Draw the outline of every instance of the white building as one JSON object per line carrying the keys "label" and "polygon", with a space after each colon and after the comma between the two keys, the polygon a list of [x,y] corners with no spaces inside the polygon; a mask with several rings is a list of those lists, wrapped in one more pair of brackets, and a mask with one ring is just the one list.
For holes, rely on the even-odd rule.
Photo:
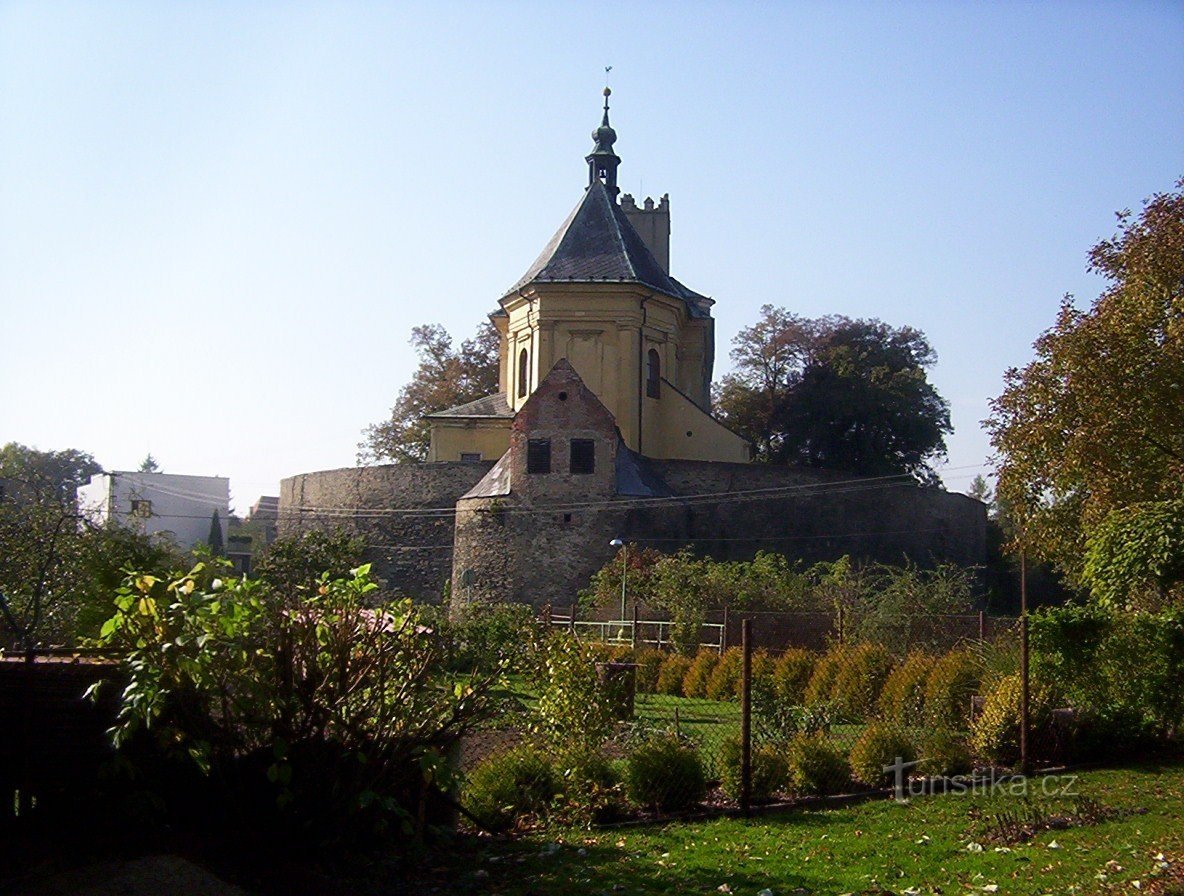
{"label": "white building", "polygon": [[229,515],[229,478],[141,472],[122,471],[96,475],[78,490],[79,510],[100,525],[112,519],[147,534],[163,533],[172,538],[180,548],[189,550],[199,543],[209,543],[213,515],[217,511],[224,546]]}

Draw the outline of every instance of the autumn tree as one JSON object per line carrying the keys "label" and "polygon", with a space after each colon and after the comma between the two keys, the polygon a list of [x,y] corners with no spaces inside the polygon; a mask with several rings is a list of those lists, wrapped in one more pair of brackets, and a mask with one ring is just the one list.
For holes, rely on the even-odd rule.
{"label": "autumn tree", "polygon": [[716,408],[723,420],[756,444],[758,458],[769,462],[801,464],[861,475],[908,474],[927,484],[937,481],[932,465],[945,457],[944,436],[952,431],[948,405],[928,380],[926,373],[937,357],[922,333],[910,327],[894,327],[877,320],[854,320],[837,316],[809,320],[766,304],[757,323],[741,331],[734,340],[731,355],[735,368],[716,389]]}
{"label": "autumn tree", "polygon": [[430,428],[423,416],[496,393],[498,388],[498,332],[488,321],[481,325],[473,338],[464,340],[457,350],[449,333],[440,325],[424,325],[413,328],[410,341],[419,359],[419,365],[408,384],[401,389],[388,419],[370,426],[364,431],[364,441],[359,444],[358,460],[362,463],[423,461],[427,458],[430,441]]}
{"label": "autumn tree", "polygon": [[1118,213],[1118,234],[1095,245],[1089,255],[1089,269],[1105,277],[1107,286],[1087,311],[1079,310],[1069,296],[1063,300],[1055,324],[1035,341],[1035,359],[1025,367],[1006,371],[1003,393],[991,402],[992,414],[985,424],[997,453],[997,498],[1009,508],[1014,527],[1014,546],[1055,563],[1072,581],[1082,584],[1089,536],[1116,511],[1138,504],[1144,521],[1171,518],[1151,511],[1149,504],[1178,501],[1184,494],[1184,179],[1173,192],[1152,195],[1137,216],[1129,210]]}

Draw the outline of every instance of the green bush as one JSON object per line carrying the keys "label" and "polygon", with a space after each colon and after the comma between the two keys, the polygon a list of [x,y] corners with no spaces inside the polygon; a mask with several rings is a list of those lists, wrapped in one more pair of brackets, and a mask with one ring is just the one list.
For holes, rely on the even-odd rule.
{"label": "green bush", "polygon": [[881,718],[899,726],[921,726],[924,721],[924,704],[926,684],[935,662],[933,655],[922,652],[912,652],[890,674],[880,695],[879,706]]}
{"label": "green bush", "polygon": [[863,643],[849,649],[835,679],[830,700],[842,718],[851,721],[862,721],[873,715],[881,692],[894,664],[893,657],[886,648],[878,644]]}
{"label": "green bush", "polygon": [[670,654],[665,658],[660,667],[656,687],[656,693],[671,696],[682,696],[684,679],[691,666],[691,660],[687,657],[680,654]]}
{"label": "green bush", "polygon": [[894,725],[879,722],[868,725],[851,751],[850,762],[855,778],[870,787],[882,787],[891,785],[894,781],[894,772],[885,768],[894,765],[898,758],[907,763],[916,760],[916,751],[911,741],[903,731]]}
{"label": "green bush", "polygon": [[978,690],[981,674],[979,661],[966,650],[955,650],[937,659],[926,682],[925,691],[926,721],[930,726],[958,731],[965,730],[968,722],[971,698]]}
{"label": "green bush", "polygon": [[[753,802],[767,802],[777,793],[786,789],[789,782],[789,765],[783,750],[768,744],[754,744],[750,750],[751,780],[750,797]],[[725,794],[733,800],[738,801],[741,795],[742,747],[739,738],[731,738],[724,743],[721,753],[722,765],[721,786]]]}
{"label": "green bush", "polygon": [[683,695],[690,698],[703,698],[707,696],[708,683],[714,671],[719,664],[720,658],[717,653],[707,650],[701,650],[694,658],[683,681]]}
{"label": "green bush", "polygon": [[561,824],[607,823],[624,816],[625,810],[619,771],[600,750],[576,749],[559,755],[554,762],[560,799],[554,807],[552,819]]}
{"label": "green bush", "polygon": [[921,744],[921,754],[922,760],[918,768],[924,775],[949,776],[969,774],[973,769],[972,757],[964,735],[945,728],[933,728],[925,732]]}
{"label": "green bush", "polygon": [[634,657],[634,661],[637,665],[636,674],[636,688],[638,693],[652,693],[656,690],[659,672],[665,656],[662,652],[651,648],[638,649]]}
{"label": "green bush", "polygon": [[452,622],[451,633],[454,648],[453,665],[459,669],[493,669],[506,665],[513,669],[520,669],[528,652],[525,648],[532,640],[532,630],[536,624],[535,611],[530,605],[497,602],[493,603],[476,602],[466,605]]}
{"label": "green bush", "polygon": [[829,704],[835,682],[846,660],[847,650],[843,645],[835,645],[818,658],[804,694],[806,705]]}
{"label": "green bush", "polygon": [[[754,652],[751,659],[751,675],[753,680],[772,680],[776,662],[774,658],[769,654],[767,650],[762,649]],[[738,696],[740,692],[738,688],[737,692]]]}
{"label": "green bush", "polygon": [[[986,695],[982,712],[971,725],[971,747],[975,755],[987,761],[1003,765],[1012,765],[1020,759],[1020,722],[1022,690],[1022,681],[1019,674],[1002,678]],[[1050,702],[1047,691],[1037,686],[1031,686],[1029,709],[1030,731],[1034,734],[1046,728],[1050,712]]]}
{"label": "green bush", "polygon": [[787,752],[791,785],[796,792],[805,795],[821,795],[841,792],[849,786],[851,778],[850,766],[842,751],[823,734],[799,735],[792,741]]}
{"label": "green bush", "polygon": [[605,740],[615,727],[620,700],[599,676],[595,652],[567,631],[554,631],[543,643],[531,671],[531,683],[537,695],[530,726],[533,733],[553,746],[563,749],[595,749]]}
{"label": "green bush", "polygon": [[775,660],[772,676],[775,692],[778,699],[790,705],[804,705],[806,690],[812,676],[817,658],[811,651],[792,647]]}
{"label": "green bush", "polygon": [[743,666],[743,654],[741,648],[729,648],[723,655],[713,671],[707,685],[706,696],[710,699],[718,701],[736,699],[740,694]]}
{"label": "green bush", "polygon": [[543,752],[532,746],[522,746],[490,756],[476,766],[470,774],[464,789],[463,802],[467,810],[486,828],[496,831],[508,830],[522,817],[544,815],[559,791],[559,781],[550,760]]}
{"label": "green bush", "polygon": [[698,804],[706,794],[706,779],[704,767],[697,751],[677,737],[667,734],[657,734],[646,739],[631,750],[626,760],[624,780],[627,794],[633,803],[661,811],[679,811]]}

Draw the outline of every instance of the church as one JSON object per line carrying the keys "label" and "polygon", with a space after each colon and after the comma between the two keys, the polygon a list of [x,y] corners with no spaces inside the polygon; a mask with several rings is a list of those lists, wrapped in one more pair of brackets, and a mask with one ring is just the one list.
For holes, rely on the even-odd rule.
{"label": "church", "polygon": [[710,394],[715,354],[713,300],[682,284],[670,274],[670,202],[619,195],[616,133],[609,122],[609,91],[606,87],[602,122],[594,132],[583,192],[571,213],[490,315],[499,335],[499,392],[429,416],[431,443],[428,461],[305,473],[282,480],[279,513],[280,534],[343,526],[366,537],[368,559],[391,590],[422,600],[449,599],[454,609],[479,600],[568,606],[623,540],[672,552],[685,547],[717,559],[749,559],[763,549],[808,562],[843,556],[886,562],[983,564],[986,557],[986,506],[974,499],[897,478],[859,479],[812,469],[753,463],[752,445],[712,416]]}

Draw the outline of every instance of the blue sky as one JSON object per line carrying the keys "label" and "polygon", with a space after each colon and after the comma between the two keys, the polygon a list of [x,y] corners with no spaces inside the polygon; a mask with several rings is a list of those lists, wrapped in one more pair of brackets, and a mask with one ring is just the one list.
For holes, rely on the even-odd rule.
{"label": "blue sky", "polygon": [[924,330],[940,356],[931,376],[954,410],[947,487],[962,491],[990,451],[979,426],[1008,366],[1023,364],[1067,291],[1086,304],[1102,285],[1085,271],[1087,248],[1114,231],[1114,214],[1184,176],[1184,3],[349,3],[0,3],[0,441],[89,450],[110,469],[134,468],[149,450],[168,472],[228,475],[240,511],[292,473],[351,465],[362,428],[383,417],[415,364],[406,340],[412,324],[435,321],[466,337],[520,275],[579,198],[608,64],[624,191],[672,198],[672,273],[717,300],[717,375],[726,371],[729,340],[769,302],[806,315],[872,316]]}

